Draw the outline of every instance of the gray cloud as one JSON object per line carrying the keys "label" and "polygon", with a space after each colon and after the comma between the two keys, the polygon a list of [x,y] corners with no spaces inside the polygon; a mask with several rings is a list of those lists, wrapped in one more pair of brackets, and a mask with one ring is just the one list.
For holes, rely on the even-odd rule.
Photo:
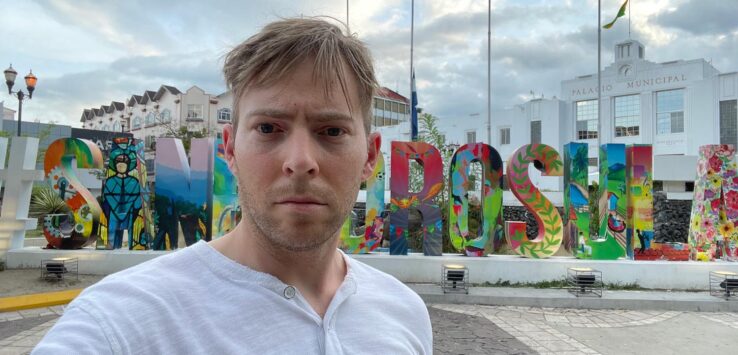
{"label": "gray cloud", "polygon": [[[46,42],[58,44],[53,48],[58,57],[60,43],[74,41],[74,38],[56,38],[56,33],[44,32],[47,41],[34,41],[34,53],[41,58],[12,59],[32,61],[34,73],[41,62],[49,72],[40,77],[39,90],[24,111],[24,117],[62,121],[76,125],[82,109],[101,105],[168,84],[184,90],[195,84],[213,95],[225,89],[220,71],[221,57],[229,48],[257,31],[263,25],[279,17],[326,14],[342,19],[345,13],[345,0],[259,1],[183,1],[174,6],[169,2],[134,0],[115,2],[83,0],[73,2],[57,0],[34,3],[49,21],[74,30],[65,33],[85,33],[84,51],[65,52],[64,59],[53,57],[43,58]],[[591,2],[547,1],[525,5],[509,0],[497,2],[492,15],[492,103],[495,110],[523,102],[531,90],[549,97],[559,94],[560,81],[595,72],[597,53],[596,11]],[[486,112],[487,17],[486,6],[450,1],[416,5],[415,60],[420,106],[442,118],[463,118],[474,112]],[[687,1],[672,9],[638,17],[641,25],[633,25],[631,37],[645,43],[647,60],[658,62],[679,59],[707,58],[721,71],[738,71],[738,38],[735,1]],[[409,96],[409,0],[380,0],[370,3],[352,3],[352,29],[371,47],[380,83]],[[622,19],[613,29],[602,32],[602,62],[604,68],[612,62],[614,44],[628,38],[628,26]],[[11,28],[8,35],[22,40],[25,32]],[[13,52],[0,41],[0,53]],[[439,8],[455,8],[447,13],[437,13]],[[652,0],[645,0],[640,6],[654,6]],[[8,106],[13,106],[13,100],[5,100]]]}
{"label": "gray cloud", "polygon": [[738,1],[732,0],[691,0],[676,8],[676,10],[662,13],[654,17],[654,22],[660,26],[677,28],[698,35],[726,33],[738,29]]}

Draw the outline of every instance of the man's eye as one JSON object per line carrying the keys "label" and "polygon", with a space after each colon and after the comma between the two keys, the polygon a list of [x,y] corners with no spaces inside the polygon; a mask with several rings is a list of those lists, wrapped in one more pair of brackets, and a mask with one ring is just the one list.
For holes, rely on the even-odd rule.
{"label": "man's eye", "polygon": [[269,133],[273,133],[275,129],[274,125],[270,124],[260,124],[258,127],[260,133],[269,134]]}
{"label": "man's eye", "polygon": [[335,127],[331,127],[324,130],[324,134],[328,136],[336,137],[339,136],[344,133],[342,129],[340,128]]}

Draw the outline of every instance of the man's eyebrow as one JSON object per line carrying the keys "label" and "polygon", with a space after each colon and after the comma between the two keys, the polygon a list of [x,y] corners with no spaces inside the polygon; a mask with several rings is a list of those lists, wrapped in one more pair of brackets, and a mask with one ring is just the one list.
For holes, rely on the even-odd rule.
{"label": "man's eyebrow", "polygon": [[[350,116],[341,112],[331,111],[323,111],[325,112],[320,112],[310,115],[311,121],[320,122],[324,122],[341,121],[352,122],[355,120]],[[284,110],[268,108],[266,109],[255,109],[247,112],[245,116],[250,117],[258,116],[282,119],[289,119],[293,117],[293,113]]]}
{"label": "man's eyebrow", "polygon": [[269,108],[267,109],[257,109],[249,111],[245,115],[246,117],[261,116],[276,118],[284,119],[289,118],[293,115],[287,111],[282,110],[278,109],[273,109]]}
{"label": "man's eyebrow", "polygon": [[355,120],[350,116],[343,113],[332,111],[327,111],[325,112],[321,112],[314,115],[313,114],[311,118],[319,122],[326,122],[339,121],[352,122]]}

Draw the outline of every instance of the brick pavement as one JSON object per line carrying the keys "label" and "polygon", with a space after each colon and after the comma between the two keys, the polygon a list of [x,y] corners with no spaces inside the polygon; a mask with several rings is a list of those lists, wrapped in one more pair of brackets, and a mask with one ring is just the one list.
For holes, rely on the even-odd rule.
{"label": "brick pavement", "polygon": [[433,327],[434,349],[434,354],[535,354],[536,352],[490,321],[480,316],[443,310],[438,307],[428,307]]}
{"label": "brick pavement", "polygon": [[[738,338],[738,313],[602,310],[540,308],[531,307],[430,304],[429,308],[434,334],[434,354],[556,354],[561,355],[643,353],[694,353],[704,350],[705,344],[710,344],[710,355],[734,353],[734,346],[725,341]],[[28,354],[63,312],[63,306],[0,313],[0,355]],[[644,333],[651,336],[643,338]]]}

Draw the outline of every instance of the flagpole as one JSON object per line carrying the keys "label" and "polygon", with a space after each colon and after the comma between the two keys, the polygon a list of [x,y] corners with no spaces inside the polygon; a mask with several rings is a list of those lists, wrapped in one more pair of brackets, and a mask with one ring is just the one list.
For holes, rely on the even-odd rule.
{"label": "flagpole", "polygon": [[350,33],[351,35],[349,24],[349,0],[346,0],[346,26],[350,36]]}
{"label": "flagpole", "polygon": [[[410,59],[410,75],[411,97],[415,93],[414,82],[414,69],[413,58],[414,36],[414,0],[411,0],[411,36]],[[417,138],[417,119],[411,116],[411,140],[416,142]],[[412,112],[413,110],[413,115],[416,115],[415,111],[415,107],[411,98],[411,105],[413,105]]]}
{"label": "flagpole", "polygon": [[492,145],[491,138],[491,0],[488,0],[488,51],[487,55],[488,59],[487,64],[487,126],[487,144],[491,146]]}
{"label": "flagpole", "polygon": [[[601,0],[598,0],[598,23],[597,27],[598,31],[598,44],[597,67],[597,99],[598,111],[597,115],[598,123],[598,131],[597,136],[598,140],[597,145],[597,151],[598,153],[601,145],[602,128],[601,121],[601,69],[601,5]],[[598,162],[599,160],[599,152],[598,154]]]}
{"label": "flagpole", "polygon": [[628,1],[628,39],[631,39],[630,36],[630,4],[632,2]]}

